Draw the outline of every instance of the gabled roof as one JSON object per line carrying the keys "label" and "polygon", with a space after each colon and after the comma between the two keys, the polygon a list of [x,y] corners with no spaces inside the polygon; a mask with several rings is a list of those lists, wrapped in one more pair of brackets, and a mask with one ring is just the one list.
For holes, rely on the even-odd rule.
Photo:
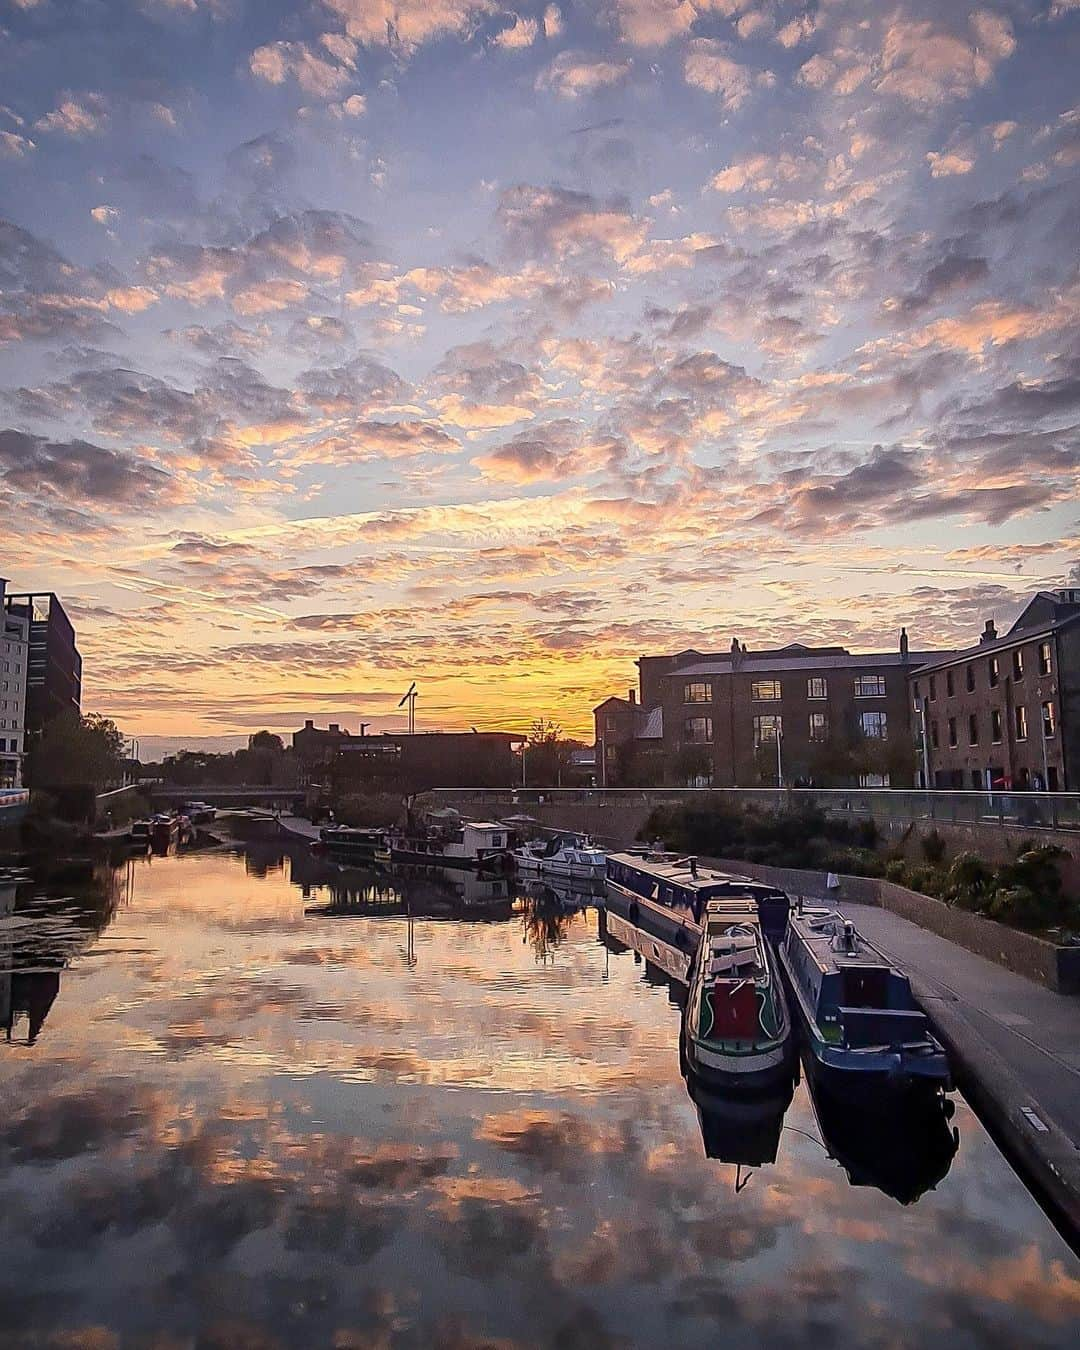
{"label": "gabled roof", "polygon": [[1044,628],[1080,614],[1080,602],[1067,599],[1051,591],[1038,591],[1026,605],[1009,630],[1008,636],[1034,628]]}
{"label": "gabled roof", "polygon": [[622,708],[629,709],[637,705],[633,705],[627,699],[617,696],[610,696],[593,709],[594,714],[597,713],[613,704],[618,705]]}
{"label": "gabled roof", "polygon": [[730,657],[721,657],[663,673],[659,678],[666,680],[700,676],[737,674],[754,674],[767,675],[786,672],[885,667],[898,667],[913,668],[931,662],[947,659],[952,655],[948,652],[911,652],[905,657],[900,652],[877,653],[850,653],[842,650],[839,654],[820,654],[812,650],[807,654],[774,655],[750,652],[742,655],[734,667]]}

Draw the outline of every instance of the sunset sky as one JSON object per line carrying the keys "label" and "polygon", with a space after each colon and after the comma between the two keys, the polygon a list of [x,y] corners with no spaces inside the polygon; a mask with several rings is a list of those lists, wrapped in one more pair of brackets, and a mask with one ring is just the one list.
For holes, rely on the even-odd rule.
{"label": "sunset sky", "polygon": [[1007,623],[1031,590],[1075,578],[1080,540],[1075,484],[1080,456],[1080,0],[901,0],[896,4],[712,0],[566,0],[552,5],[465,0],[0,0],[0,570],[14,589],[56,589],[80,631],[87,709],[108,712],[131,734],[212,737],[315,720],[403,727],[394,705],[415,677],[418,727],[522,728],[543,715],[582,735],[601,696],[627,689],[640,653],[800,640],[892,649],[903,622],[916,646],[972,641],[986,616]]}

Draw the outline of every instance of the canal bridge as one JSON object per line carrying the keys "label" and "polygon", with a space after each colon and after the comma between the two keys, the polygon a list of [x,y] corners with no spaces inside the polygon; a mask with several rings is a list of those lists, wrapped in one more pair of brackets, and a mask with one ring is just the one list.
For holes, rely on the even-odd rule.
{"label": "canal bridge", "polygon": [[179,806],[192,801],[200,801],[224,809],[256,806],[285,811],[294,811],[303,806],[306,796],[306,789],[297,787],[253,785],[193,785],[181,786],[161,783],[147,784],[140,784],[140,790],[149,797],[153,807]]}

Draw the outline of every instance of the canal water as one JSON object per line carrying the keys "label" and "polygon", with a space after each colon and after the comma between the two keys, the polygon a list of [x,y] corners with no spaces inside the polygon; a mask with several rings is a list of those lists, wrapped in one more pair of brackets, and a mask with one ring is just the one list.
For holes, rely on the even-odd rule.
{"label": "canal water", "polygon": [[565,913],[559,901],[417,874],[403,880],[345,871],[268,847],[104,864],[56,864],[0,891],[0,1344],[87,1350],[323,1346],[341,1350],[673,1346],[1041,1347],[1074,1344],[1080,1309],[1080,1266],[963,1101],[954,1094],[952,1114],[910,1130],[818,1112],[802,1083],[771,1118],[741,1118],[721,1101],[698,1111],[678,1070],[678,999],[658,971],[605,931],[595,908]]}

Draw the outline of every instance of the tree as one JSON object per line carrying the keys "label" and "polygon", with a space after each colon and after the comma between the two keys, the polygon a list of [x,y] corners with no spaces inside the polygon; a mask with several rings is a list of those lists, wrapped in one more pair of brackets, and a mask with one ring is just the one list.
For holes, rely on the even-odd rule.
{"label": "tree", "polygon": [[124,737],[113,720],[98,714],[80,715],[72,711],[61,713],[46,724],[30,750],[27,765],[27,780],[32,787],[39,788],[91,785],[98,789],[119,782],[122,777],[125,754]]}
{"label": "tree", "polygon": [[283,752],[285,748],[283,739],[278,735],[262,729],[249,738],[249,750],[255,751],[260,750]]}
{"label": "tree", "polygon": [[561,782],[562,773],[569,763],[572,751],[577,743],[564,737],[561,724],[549,718],[538,718],[533,723],[523,751],[525,758],[523,777],[540,786],[555,786]]}

